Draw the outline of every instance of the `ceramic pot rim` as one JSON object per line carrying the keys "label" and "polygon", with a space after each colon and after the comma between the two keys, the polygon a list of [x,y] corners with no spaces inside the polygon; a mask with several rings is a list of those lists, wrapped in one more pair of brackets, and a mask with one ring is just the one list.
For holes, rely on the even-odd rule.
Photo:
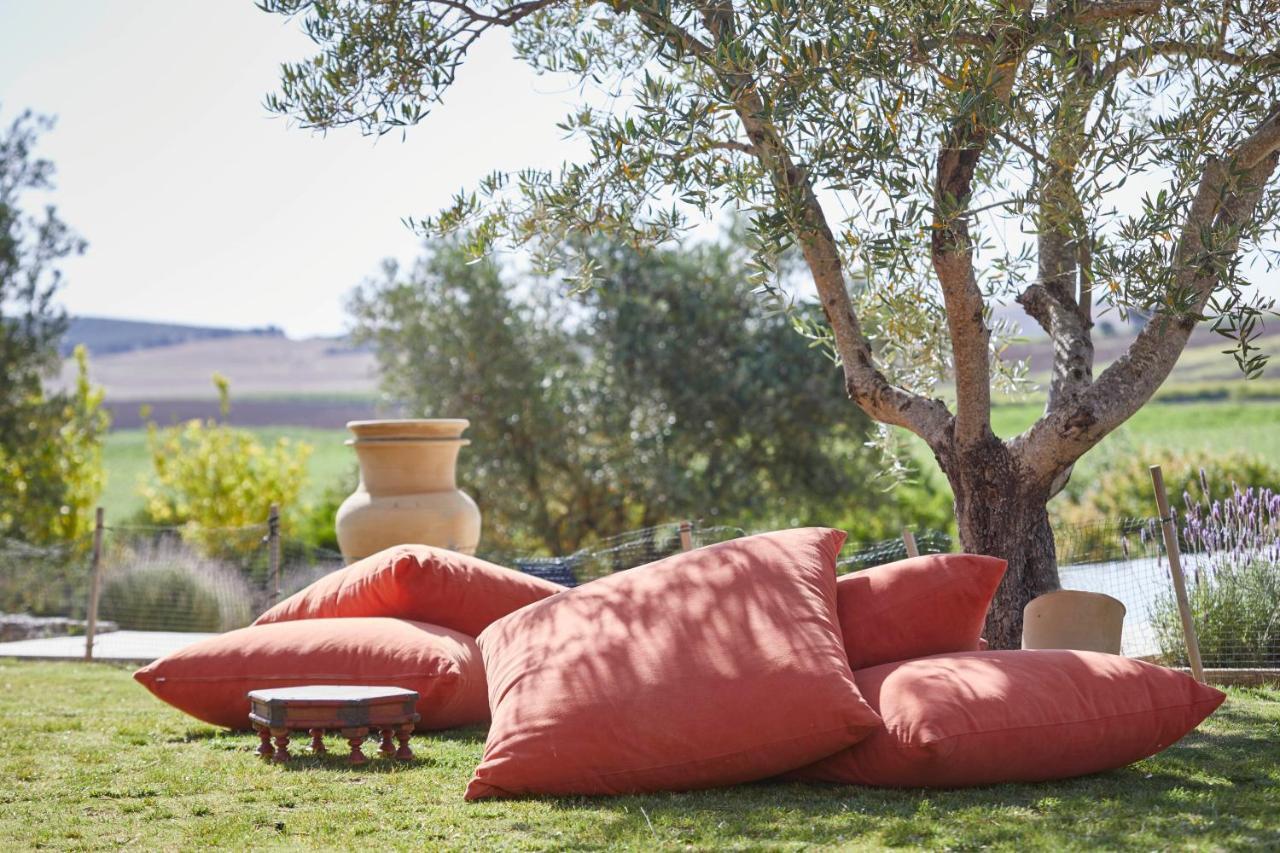
{"label": "ceramic pot rim", "polygon": [[356,437],[346,443],[385,442],[406,442],[433,441],[446,442],[467,441],[460,437],[470,424],[469,419],[455,418],[435,419],[382,419],[349,421],[346,426]]}

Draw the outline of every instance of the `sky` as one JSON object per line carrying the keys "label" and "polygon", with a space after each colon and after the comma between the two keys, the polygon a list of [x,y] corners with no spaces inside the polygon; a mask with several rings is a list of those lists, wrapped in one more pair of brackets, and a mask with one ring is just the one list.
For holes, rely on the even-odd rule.
{"label": "sky", "polygon": [[[75,314],[237,327],[277,325],[294,337],[341,334],[345,329],[344,303],[348,293],[390,256],[406,263],[419,252],[419,240],[402,221],[436,213],[461,189],[471,189],[490,171],[554,167],[580,150],[556,126],[579,99],[570,79],[536,76],[514,57],[503,32],[490,33],[473,48],[444,104],[404,136],[364,137],[355,127],[319,135],[266,112],[262,99],[276,87],[280,63],[314,53],[298,22],[261,12],[248,0],[0,0],[0,120],[7,124],[24,107],[56,116],[58,126],[42,138],[38,153],[57,164],[57,185],[47,200],[90,242],[87,254],[65,262],[64,307]],[[1280,275],[1255,267],[1255,278],[1266,295],[1280,296]],[[1135,201],[1143,188],[1136,180],[1125,191]],[[1005,240],[1023,239],[1008,224]]]}
{"label": "sky", "polygon": [[435,213],[493,169],[556,166],[576,149],[555,126],[571,108],[577,91],[566,81],[536,76],[514,58],[502,33],[478,43],[444,105],[406,135],[371,139],[350,128],[320,136],[267,113],[262,100],[275,86],[280,63],[312,53],[298,23],[257,10],[250,0],[0,0],[0,120],[7,125],[25,107],[57,117],[56,128],[42,137],[37,153],[56,163],[56,189],[46,198],[31,194],[30,204],[49,202],[90,243],[85,256],[65,262],[66,283],[60,301],[73,314],[239,327],[278,325],[294,338],[344,332],[344,297],[388,256],[407,261],[417,254],[419,240],[401,220]]}

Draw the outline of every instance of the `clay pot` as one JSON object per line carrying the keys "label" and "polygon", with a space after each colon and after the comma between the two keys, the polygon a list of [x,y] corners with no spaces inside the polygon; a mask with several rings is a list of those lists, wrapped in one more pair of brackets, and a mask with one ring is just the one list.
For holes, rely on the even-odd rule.
{"label": "clay pot", "polygon": [[1023,649],[1069,649],[1120,654],[1121,650],[1123,624],[1126,608],[1119,600],[1105,594],[1076,590],[1059,590],[1039,596],[1024,607]]}
{"label": "clay pot", "polygon": [[461,448],[471,442],[460,435],[470,425],[467,419],[399,419],[348,422],[347,427],[356,437],[345,442],[355,449],[361,471],[357,489],[341,503],[336,516],[337,539],[344,557],[349,563],[390,547],[401,544],[424,544],[472,554],[478,545],[482,519],[476,503],[455,485],[456,459]]}

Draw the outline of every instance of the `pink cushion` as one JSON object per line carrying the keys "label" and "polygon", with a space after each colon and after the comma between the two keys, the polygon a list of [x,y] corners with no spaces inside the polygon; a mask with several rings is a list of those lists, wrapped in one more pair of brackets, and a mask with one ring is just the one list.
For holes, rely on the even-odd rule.
{"label": "pink cushion", "polygon": [[395,686],[420,693],[418,729],[439,729],[486,721],[488,714],[483,663],[473,638],[435,625],[385,618],[352,618],[308,620],[247,627],[201,641],[168,655],[135,672],[134,677],[160,699],[205,722],[229,728],[247,729],[249,705],[246,695],[250,690],[319,684]]}
{"label": "pink cushion", "polygon": [[967,554],[939,554],[906,559],[841,576],[837,586],[840,623],[850,666],[855,670],[884,663],[949,652],[976,650],[989,606],[1006,568],[1006,562],[997,558]]}
{"label": "pink cushion", "polygon": [[855,672],[855,678],[870,704],[879,712],[885,724],[860,744],[792,774],[791,778],[898,787],[953,787],[1060,779],[1121,767],[1163,750],[1192,730],[1224,700],[1224,694],[1179,672],[1132,659],[1099,653],[1059,650],[1016,650],[959,653],[883,665]]}
{"label": "pink cushion", "polygon": [[491,625],[479,638],[490,682],[491,726],[483,758],[466,792],[467,799],[528,794],[601,794],[702,788],[763,778],[809,762],[855,743],[879,722],[861,697],[846,662],[835,613],[835,559],[845,534],[827,529],[800,529],[748,537],[684,553],[589,583],[525,608]]}
{"label": "pink cushion", "polygon": [[373,616],[393,617],[431,623],[475,636],[495,620],[519,608],[565,589],[559,585],[461,553],[420,545],[401,545],[382,551],[324,577],[266,611],[253,624],[258,625],[301,619]]}

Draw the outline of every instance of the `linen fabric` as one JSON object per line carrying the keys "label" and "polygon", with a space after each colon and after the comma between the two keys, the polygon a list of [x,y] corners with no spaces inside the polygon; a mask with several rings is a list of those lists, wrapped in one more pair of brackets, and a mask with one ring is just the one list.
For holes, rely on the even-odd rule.
{"label": "linen fabric", "polygon": [[895,787],[961,787],[1007,782],[1028,782],[1060,779],[1119,768],[1163,750],[1187,734],[1220,705],[1226,695],[1174,670],[1107,653],[1060,650],[1012,650],[961,653],[888,664],[855,672],[855,678],[870,704],[879,712],[885,724],[858,745],[790,774],[788,778]]}
{"label": "linen fabric", "polygon": [[394,686],[419,692],[417,729],[441,729],[482,722],[488,718],[484,668],[475,640],[459,632],[425,623],[386,618],[343,618],[297,621],[246,627],[197,642],[139,669],[133,676],[158,698],[202,721],[233,729],[249,728],[247,694],[250,690],[323,684]]}
{"label": "linen fabric", "polygon": [[837,585],[837,607],[849,664],[853,670],[936,654],[977,650],[989,605],[1008,565],[1003,559],[970,554],[943,554],[915,557],[843,575]]}
{"label": "linen fabric", "polygon": [[691,551],[595,581],[524,608],[494,623],[478,637],[488,675],[492,721],[483,758],[466,790],[466,799],[529,794],[603,794],[703,788],[769,777],[852,745],[880,723],[857,689],[846,661],[835,611],[835,559],[845,537],[841,531],[809,528],[752,536]]}
{"label": "linen fabric", "polygon": [[425,622],[463,632],[474,637],[495,620],[519,608],[566,589],[559,585],[461,553],[423,545],[401,545],[379,552],[324,577],[264,612],[253,624],[260,625],[300,619],[383,616]]}

